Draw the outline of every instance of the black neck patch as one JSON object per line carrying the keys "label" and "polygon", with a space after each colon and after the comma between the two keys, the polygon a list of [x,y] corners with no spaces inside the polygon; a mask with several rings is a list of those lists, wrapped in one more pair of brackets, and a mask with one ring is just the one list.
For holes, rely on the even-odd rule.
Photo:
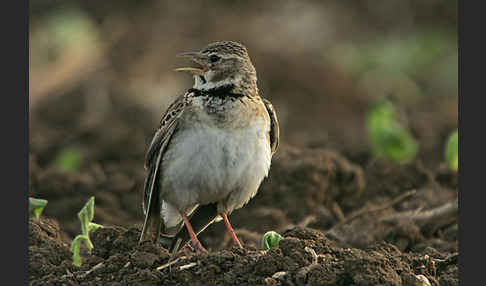
{"label": "black neck patch", "polygon": [[206,80],[204,76],[201,75],[199,76],[200,80],[204,83],[202,84],[206,84],[207,81]]}
{"label": "black neck patch", "polygon": [[227,84],[229,85],[225,85],[218,87],[212,88],[207,90],[203,90],[192,88],[187,91],[194,94],[195,97],[202,96],[214,97],[223,98],[240,98],[245,96],[245,95],[237,93],[233,93],[232,91],[235,85],[231,84]]}

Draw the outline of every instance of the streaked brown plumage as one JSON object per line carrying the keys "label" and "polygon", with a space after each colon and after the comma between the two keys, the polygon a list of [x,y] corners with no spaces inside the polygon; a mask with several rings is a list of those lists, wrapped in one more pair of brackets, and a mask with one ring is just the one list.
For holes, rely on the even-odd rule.
{"label": "streaked brown plumage", "polygon": [[153,241],[158,240],[161,229],[163,235],[171,244],[170,248],[173,252],[191,238],[197,250],[205,251],[196,236],[218,218],[223,218],[236,246],[242,246],[234,233],[227,217],[234,210],[240,208],[255,195],[262,180],[268,173],[272,156],[278,147],[279,137],[279,127],[275,111],[269,101],[259,96],[256,73],[245,47],[239,43],[226,41],[211,44],[199,52],[184,53],[180,56],[192,58],[201,68],[182,68],[177,70],[189,72],[194,76],[195,85],[172,103],[164,115],[147,152],[145,165],[148,171],[144,192],[143,208],[146,216],[140,241],[146,240],[151,232]]}

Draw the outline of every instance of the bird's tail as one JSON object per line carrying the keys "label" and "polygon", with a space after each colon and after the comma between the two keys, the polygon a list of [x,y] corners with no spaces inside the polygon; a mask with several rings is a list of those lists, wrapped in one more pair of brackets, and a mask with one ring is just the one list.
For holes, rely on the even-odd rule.
{"label": "bird's tail", "polygon": [[162,220],[160,216],[160,212],[161,208],[159,192],[160,190],[160,180],[158,179],[160,162],[161,158],[161,152],[159,152],[157,159],[156,164],[151,166],[149,170],[149,174],[145,182],[144,190],[143,207],[145,214],[145,218],[144,223],[139,241],[140,242],[150,239],[154,242],[156,242],[162,227]]}

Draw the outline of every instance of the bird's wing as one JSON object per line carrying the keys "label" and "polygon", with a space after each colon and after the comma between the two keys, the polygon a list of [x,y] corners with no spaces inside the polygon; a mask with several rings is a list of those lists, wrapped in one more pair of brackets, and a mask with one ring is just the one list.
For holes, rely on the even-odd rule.
{"label": "bird's wing", "polygon": [[276,151],[278,147],[279,143],[279,125],[275,109],[274,108],[270,101],[264,98],[262,98],[265,106],[270,118],[270,143],[272,154],[273,155]]}
{"label": "bird's wing", "polygon": [[186,100],[188,93],[178,97],[168,108],[161,120],[158,128],[151,142],[145,157],[145,167],[148,168],[155,158],[156,153],[157,153],[161,150],[160,147],[169,140],[173,130],[176,126],[179,118],[183,111],[186,104]]}
{"label": "bird's wing", "polygon": [[160,215],[161,206],[160,197],[160,173],[161,161],[173,134],[177,128],[180,116],[183,112],[186,105],[186,100],[188,93],[180,96],[170,105],[162,118],[159,126],[151,142],[146,155],[145,162],[145,167],[148,171],[144,187],[144,195],[142,205],[145,216],[144,223],[140,239],[140,241],[146,240],[148,232],[152,232],[152,242],[158,239],[162,222]]}

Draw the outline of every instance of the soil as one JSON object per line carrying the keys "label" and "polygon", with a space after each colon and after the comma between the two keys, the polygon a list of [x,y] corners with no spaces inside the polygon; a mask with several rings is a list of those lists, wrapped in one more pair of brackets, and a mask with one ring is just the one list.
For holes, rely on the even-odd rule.
{"label": "soil", "polygon": [[[427,285],[424,278],[432,285],[458,285],[458,251],[457,196],[457,174],[448,170],[438,161],[435,169],[424,165],[420,158],[406,165],[395,165],[360,151],[350,152],[348,147],[342,149],[316,144],[290,145],[283,141],[273,161],[269,176],[263,183],[257,195],[243,208],[234,212],[230,218],[237,234],[245,246],[244,250],[234,248],[223,223],[215,223],[199,236],[209,253],[197,254],[185,249],[171,258],[166,249],[148,242],[137,244],[142,223],[141,193],[145,172],[143,165],[144,152],[156,124],[142,107],[124,97],[113,97],[114,103],[101,120],[89,121],[91,114],[83,108],[83,90],[73,94],[57,97],[47,104],[39,105],[31,115],[30,174],[30,196],[49,200],[40,219],[31,219],[29,223],[29,277],[31,285],[341,285]],[[81,231],[77,213],[90,196],[95,196],[95,222],[104,226],[90,235],[95,248],[90,251],[82,249],[83,264],[79,268],[73,265],[69,248],[71,241]],[[75,171],[63,171],[55,163],[56,154],[65,146],[76,146],[83,154],[82,165]],[[284,235],[277,249],[262,250],[261,237],[271,229]],[[159,270],[171,260],[174,264]]]}
{"label": "soil", "polygon": [[42,219],[30,221],[29,252],[31,256],[29,270],[31,285],[235,285],[424,285],[423,276],[432,285],[457,285],[457,252],[446,255],[431,248],[421,253],[404,253],[392,244],[384,242],[374,244],[364,249],[341,247],[320,232],[309,228],[296,227],[283,233],[284,237],[277,248],[266,251],[251,247],[246,249],[230,248],[214,252],[187,255],[180,253],[171,258],[166,249],[148,242],[137,244],[140,232],[137,228],[106,227],[92,233],[93,251],[85,256],[82,266],[78,268],[70,263],[68,246],[60,240],[59,228],[52,220]]}

